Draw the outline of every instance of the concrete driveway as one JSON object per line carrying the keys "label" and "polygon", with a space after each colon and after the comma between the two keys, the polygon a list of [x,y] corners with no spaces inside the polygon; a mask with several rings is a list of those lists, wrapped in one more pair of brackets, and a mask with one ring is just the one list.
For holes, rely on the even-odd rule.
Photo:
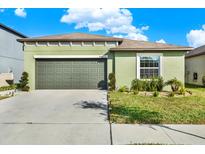
{"label": "concrete driveway", "polygon": [[110,144],[110,133],[107,110],[107,92],[99,90],[38,90],[28,93],[24,93],[14,97],[0,101],[0,144]]}

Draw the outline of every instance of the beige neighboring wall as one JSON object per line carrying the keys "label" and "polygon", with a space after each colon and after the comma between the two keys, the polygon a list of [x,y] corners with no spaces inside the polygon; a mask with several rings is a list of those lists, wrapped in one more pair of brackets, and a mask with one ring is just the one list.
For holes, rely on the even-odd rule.
{"label": "beige neighboring wall", "polygon": [[[201,56],[189,57],[191,58],[186,58],[186,83],[199,85],[203,85],[202,82],[202,77],[205,76],[205,55],[199,55]],[[198,78],[195,82],[193,79],[193,73],[197,73],[198,74]]]}
{"label": "beige neighboring wall", "polygon": [[5,86],[9,86],[9,83],[8,85],[7,80],[14,80],[13,73],[0,73],[0,87]]}

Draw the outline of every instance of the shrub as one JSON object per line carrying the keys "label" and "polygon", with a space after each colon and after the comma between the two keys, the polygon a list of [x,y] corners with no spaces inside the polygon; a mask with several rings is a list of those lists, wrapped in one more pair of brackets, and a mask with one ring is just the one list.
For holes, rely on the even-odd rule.
{"label": "shrub", "polygon": [[164,86],[164,81],[162,77],[158,77],[157,80],[157,91],[162,91]]}
{"label": "shrub", "polygon": [[191,95],[192,95],[192,91],[188,90],[185,91],[190,94]]}
{"label": "shrub", "polygon": [[179,91],[179,88],[182,87],[182,83],[178,80],[175,78],[170,80],[169,80],[164,84],[166,85],[170,85],[173,92],[175,92]]}
{"label": "shrub", "polygon": [[154,78],[153,77],[149,83],[149,91],[157,91],[158,80]]}
{"label": "shrub", "polygon": [[28,84],[28,73],[27,72],[23,72],[22,75],[21,79],[19,81],[19,86],[22,91],[29,91],[30,87],[26,84]]}
{"label": "shrub", "polygon": [[179,94],[184,95],[185,95],[186,91],[185,87],[184,86],[180,88],[179,93]]}
{"label": "shrub", "polygon": [[127,86],[123,86],[119,88],[118,91],[121,92],[129,92],[129,88]]}
{"label": "shrub", "polygon": [[0,91],[4,91],[16,89],[16,86],[15,85],[12,85],[8,86],[4,86],[0,87]]}
{"label": "shrub", "polygon": [[131,88],[132,90],[145,91],[162,91],[164,84],[163,78],[161,77],[157,78],[153,78],[150,80],[144,80],[134,79],[131,84]]}
{"label": "shrub", "polygon": [[168,96],[170,97],[174,97],[175,95],[175,93],[174,92],[170,92]]}
{"label": "shrub", "polygon": [[115,74],[114,73],[110,73],[108,77],[109,81],[108,86],[109,86],[109,90],[112,91],[114,91],[116,88],[116,81]]}
{"label": "shrub", "polygon": [[17,89],[20,89],[20,83],[15,83]]}
{"label": "shrub", "polygon": [[205,76],[202,77],[202,82],[205,87]]}
{"label": "shrub", "polygon": [[141,91],[142,89],[142,81],[141,81],[138,79],[134,79],[131,84],[131,90],[133,90],[136,91],[134,90]]}
{"label": "shrub", "polygon": [[29,91],[30,87],[28,86],[26,86],[22,88],[22,91]]}
{"label": "shrub", "polygon": [[159,96],[159,92],[157,91],[156,90],[153,94],[154,97],[158,97]]}
{"label": "shrub", "polygon": [[152,91],[151,82],[152,81],[146,80],[144,82],[144,87],[145,87],[144,91]]}
{"label": "shrub", "polygon": [[145,91],[149,90],[149,85],[147,80],[143,80],[145,81],[141,81],[142,85],[142,89],[140,90]]}
{"label": "shrub", "polygon": [[132,81],[131,86],[131,90],[144,91],[150,91],[150,82],[146,80],[143,81],[143,80],[136,79]]}
{"label": "shrub", "polygon": [[138,90],[134,90],[133,93],[134,95],[138,95],[139,93],[139,91]]}

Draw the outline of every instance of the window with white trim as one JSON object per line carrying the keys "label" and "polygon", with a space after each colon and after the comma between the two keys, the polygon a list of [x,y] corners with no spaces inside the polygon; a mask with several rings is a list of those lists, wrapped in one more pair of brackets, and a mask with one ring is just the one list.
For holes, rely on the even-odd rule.
{"label": "window with white trim", "polygon": [[160,56],[140,56],[140,79],[149,79],[151,78],[160,76]]}

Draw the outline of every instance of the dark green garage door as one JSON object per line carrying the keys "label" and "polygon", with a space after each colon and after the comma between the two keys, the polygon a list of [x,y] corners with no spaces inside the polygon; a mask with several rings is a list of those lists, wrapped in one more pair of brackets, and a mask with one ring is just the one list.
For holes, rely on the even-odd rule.
{"label": "dark green garage door", "polygon": [[106,74],[106,59],[37,59],[36,62],[36,89],[106,89],[107,87]]}

